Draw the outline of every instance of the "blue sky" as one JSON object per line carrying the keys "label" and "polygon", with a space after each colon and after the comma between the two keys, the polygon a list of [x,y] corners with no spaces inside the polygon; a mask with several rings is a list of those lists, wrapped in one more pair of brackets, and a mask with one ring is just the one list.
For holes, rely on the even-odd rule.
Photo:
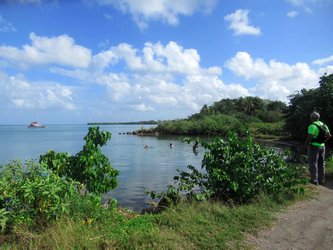
{"label": "blue sky", "polygon": [[157,120],[184,118],[199,111],[204,104],[211,104],[222,99],[252,96],[288,102],[288,96],[300,90],[318,87],[319,77],[326,73],[333,73],[333,0],[143,0],[0,0],[0,124],[29,124],[39,114],[40,122],[47,124]]}

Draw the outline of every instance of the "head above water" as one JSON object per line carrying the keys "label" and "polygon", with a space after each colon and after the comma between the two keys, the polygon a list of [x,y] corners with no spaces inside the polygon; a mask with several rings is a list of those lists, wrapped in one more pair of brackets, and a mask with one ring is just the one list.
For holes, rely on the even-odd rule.
{"label": "head above water", "polygon": [[311,123],[312,122],[319,120],[320,116],[321,115],[317,112],[312,112],[310,116]]}

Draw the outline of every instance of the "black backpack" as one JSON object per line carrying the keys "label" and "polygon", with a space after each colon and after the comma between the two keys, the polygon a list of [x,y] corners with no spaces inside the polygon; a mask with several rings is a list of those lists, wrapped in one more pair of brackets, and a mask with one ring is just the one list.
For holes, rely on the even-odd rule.
{"label": "black backpack", "polygon": [[324,143],[326,142],[330,139],[331,135],[329,131],[328,129],[327,131],[327,126],[324,124],[320,126],[320,125],[313,123],[311,124],[315,125],[319,130],[319,133],[317,137],[318,138],[314,138],[313,137],[312,142],[320,143]]}

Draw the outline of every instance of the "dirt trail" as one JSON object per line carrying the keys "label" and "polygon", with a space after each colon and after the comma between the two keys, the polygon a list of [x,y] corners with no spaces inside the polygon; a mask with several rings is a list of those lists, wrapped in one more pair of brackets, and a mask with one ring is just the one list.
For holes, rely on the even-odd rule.
{"label": "dirt trail", "polygon": [[311,250],[315,249],[322,250],[333,250],[333,181],[331,180],[323,186],[314,187],[319,192],[312,199],[298,203],[288,208],[281,213],[278,214],[276,223],[272,229],[262,231],[256,236],[251,236],[249,240],[258,249],[270,249],[275,250],[280,249],[287,250],[291,249],[296,250]]}

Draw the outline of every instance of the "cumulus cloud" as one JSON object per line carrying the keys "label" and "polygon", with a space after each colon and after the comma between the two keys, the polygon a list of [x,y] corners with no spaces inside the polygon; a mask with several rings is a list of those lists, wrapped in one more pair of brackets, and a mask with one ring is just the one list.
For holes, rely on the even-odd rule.
{"label": "cumulus cloud", "polygon": [[124,98],[130,94],[130,91],[131,87],[126,76],[122,74],[117,74],[111,73],[109,74],[105,74],[100,76],[95,80],[100,84],[106,86],[106,89],[109,97],[114,101],[118,101]]}
{"label": "cumulus cloud", "polygon": [[124,13],[128,13],[132,15],[133,19],[140,28],[144,29],[148,27],[148,22],[152,20],[161,20],[167,23],[167,24],[175,26],[179,23],[179,15],[187,16],[191,16],[196,12],[203,12],[207,13],[211,12],[214,7],[216,3],[216,0],[148,0],[144,1],[130,0],[86,0],[86,2],[90,2],[96,3],[100,5],[109,5],[114,7],[118,9]]}
{"label": "cumulus cloud", "polygon": [[[248,52],[239,52],[225,62],[225,67],[230,70],[236,75],[254,83],[253,87],[249,88],[237,83],[225,83],[222,79],[222,68],[218,66],[202,67],[199,52],[192,48],[185,48],[172,40],[166,44],[146,42],[142,48],[138,48],[130,44],[122,43],[100,52],[92,55],[90,50],[76,44],[73,39],[65,35],[51,38],[39,37],[31,33],[32,44],[23,46],[21,50],[10,46],[13,54],[4,56],[5,46],[0,47],[0,57],[7,61],[19,63],[19,56],[26,63],[42,64],[49,67],[41,68],[55,74],[64,76],[80,85],[79,89],[85,93],[80,96],[73,93],[74,88],[58,82],[39,82],[28,80],[22,75],[9,76],[5,74],[0,75],[0,104],[4,107],[11,107],[19,109],[51,109],[74,110],[80,103],[80,110],[92,108],[94,114],[99,113],[102,118],[104,112],[111,115],[121,109],[124,114],[149,114],[156,119],[181,117],[191,113],[198,112],[204,104],[210,104],[221,99],[252,95],[275,100],[285,101],[287,96],[300,89],[316,87],[321,70],[333,70],[329,64],[331,57],[314,60],[315,64],[325,66],[315,72],[305,63],[297,63],[292,65],[274,60],[267,61],[259,58],[253,58]],[[65,61],[50,48],[56,46],[60,49],[60,44],[64,44],[63,53],[71,49],[76,49],[84,55],[76,58],[69,51],[70,58]],[[85,64],[76,63],[78,58],[85,59]],[[95,103],[104,103],[97,107]]]}
{"label": "cumulus cloud", "polygon": [[12,24],[6,20],[0,15],[0,32],[15,32],[16,30],[16,29],[13,24]]}
{"label": "cumulus cloud", "polygon": [[262,59],[253,59],[249,53],[245,52],[238,52],[237,54],[226,62],[226,67],[228,68],[237,75],[243,77],[248,80],[253,80],[257,83],[252,90],[254,94],[263,97],[263,98],[276,99],[283,101],[287,101],[287,96],[303,88],[307,89],[317,87],[318,83],[318,74],[310,68],[308,64],[300,62],[292,65],[274,60],[266,62]]}
{"label": "cumulus cloud", "polygon": [[260,28],[256,27],[250,25],[250,21],[248,16],[249,14],[249,10],[239,9],[233,13],[226,16],[223,18],[227,21],[230,22],[229,29],[233,30],[234,31],[234,35],[238,36],[241,35],[258,35],[262,34]]}
{"label": "cumulus cloud", "polygon": [[50,37],[52,38],[38,36],[34,33],[31,33],[29,37],[32,43],[31,45],[25,45],[20,49],[10,46],[0,46],[0,58],[22,67],[28,67],[31,65],[39,65],[56,64],[64,66],[69,66],[74,67],[85,68],[89,66],[91,62],[91,51],[83,46],[76,45],[74,39],[66,35],[62,35],[55,37]]}
{"label": "cumulus cloud", "polygon": [[[226,85],[219,77],[222,73],[222,69],[217,66],[205,68],[200,65],[200,56],[196,49],[192,49],[184,48],[175,42],[171,41],[165,45],[159,43],[145,43],[142,49],[136,48],[129,44],[123,43],[101,52],[93,56],[91,67],[87,69],[72,70],[57,68],[53,68],[52,72],[64,75],[105,87],[107,96],[110,102],[125,105],[134,110],[139,110],[142,112],[152,112],[158,110],[162,112],[176,112],[176,110],[190,110],[190,112],[198,111],[205,104],[213,102],[222,98],[231,98],[250,94],[247,90],[239,85],[235,84]],[[120,73],[113,72],[119,65],[125,63],[125,66]]]}
{"label": "cumulus cloud", "polygon": [[21,75],[11,76],[0,72],[0,76],[1,100],[0,102],[2,107],[8,108],[29,109],[39,110],[44,109],[60,109],[73,110],[76,108],[73,102],[72,94],[72,90],[69,86],[64,86],[58,83],[42,82],[32,82],[28,81],[25,77]]}
{"label": "cumulus cloud", "polygon": [[186,49],[176,43],[177,42],[170,41],[167,45],[163,45],[159,42],[154,44],[147,42],[141,51],[126,43],[122,43],[98,54],[93,57],[93,66],[102,70],[108,67],[116,64],[120,61],[124,61],[130,71],[141,72],[147,71],[155,73],[166,73],[189,74],[198,74],[202,73],[216,75],[222,73],[221,67],[212,67],[204,69],[200,67],[200,57],[198,53],[195,49]]}

